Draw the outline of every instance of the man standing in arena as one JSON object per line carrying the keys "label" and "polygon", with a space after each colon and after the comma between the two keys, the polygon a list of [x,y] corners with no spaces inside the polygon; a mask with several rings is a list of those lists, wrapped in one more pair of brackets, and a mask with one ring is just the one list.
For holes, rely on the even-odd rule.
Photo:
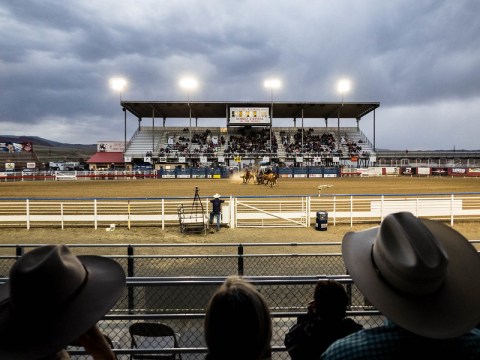
{"label": "man standing in arena", "polygon": [[224,203],[224,200],[220,199],[220,196],[217,192],[210,201],[212,204],[212,209],[210,213],[210,225],[214,224],[213,223],[213,218],[216,217],[216,231],[220,231],[221,215],[221,204]]}

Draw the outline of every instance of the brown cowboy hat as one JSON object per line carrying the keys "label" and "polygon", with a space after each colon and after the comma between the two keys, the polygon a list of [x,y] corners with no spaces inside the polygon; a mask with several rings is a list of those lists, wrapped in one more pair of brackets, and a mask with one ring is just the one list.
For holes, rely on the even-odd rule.
{"label": "brown cowboy hat", "polygon": [[440,222],[418,218],[407,211],[388,215],[378,227],[362,231],[346,233],[342,245],[343,257],[347,268],[355,284],[366,297],[381,313],[406,330],[425,337],[442,339],[459,336],[469,331],[480,322],[480,258],[474,247],[458,232]]}
{"label": "brown cowboy hat", "polygon": [[11,268],[9,280],[0,287],[0,359],[37,359],[56,353],[84,333],[105,315],[123,293],[125,286],[125,274],[121,266],[113,260],[98,256],[75,256],[66,245],[50,245],[37,248],[23,255]]}

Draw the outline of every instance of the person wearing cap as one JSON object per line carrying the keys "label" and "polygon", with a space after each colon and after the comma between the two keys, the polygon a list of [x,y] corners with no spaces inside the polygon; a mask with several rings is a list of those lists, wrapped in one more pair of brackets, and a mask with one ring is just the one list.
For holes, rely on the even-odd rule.
{"label": "person wearing cap", "polygon": [[94,359],[110,360],[116,358],[107,341],[96,324],[111,308],[124,292],[126,280],[123,268],[116,261],[100,256],[75,256],[66,245],[46,245],[34,249],[20,257],[11,268],[8,281],[0,287],[0,359],[30,360],[47,359],[70,359],[65,349],[69,345],[83,346]]}
{"label": "person wearing cap", "polygon": [[213,199],[209,201],[212,203],[212,209],[210,212],[210,222],[209,220],[210,225],[213,224],[213,220],[215,216],[216,220],[216,230],[218,231],[220,230],[221,218],[221,204],[224,203],[224,200],[220,199],[220,195],[217,193],[213,195]]}
{"label": "person wearing cap", "polygon": [[436,221],[418,218],[406,211],[387,215],[379,227],[357,232],[350,232],[345,235],[342,244],[342,253],[346,267],[355,284],[373,306],[387,318],[383,326],[362,330],[335,342],[320,357],[325,360],[348,359],[405,359],[409,358],[456,359],[480,359],[480,330],[474,328],[480,322],[480,258],[475,248],[459,233],[448,226]]}

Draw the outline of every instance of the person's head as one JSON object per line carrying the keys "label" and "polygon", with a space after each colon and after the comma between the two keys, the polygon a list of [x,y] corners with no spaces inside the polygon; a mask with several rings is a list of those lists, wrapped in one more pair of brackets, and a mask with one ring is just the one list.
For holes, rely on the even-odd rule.
{"label": "person's head", "polygon": [[272,334],[272,323],[268,306],[264,298],[252,284],[237,276],[231,276],[219,287],[210,300],[207,308],[205,322],[205,337],[210,359],[216,360],[220,359],[257,360],[262,359],[270,354],[270,345]]}
{"label": "person's head", "polygon": [[320,280],[316,285],[314,293],[314,307],[316,316],[326,320],[340,320],[344,318],[346,313],[346,309],[348,305],[348,297],[344,288],[340,283],[334,280]]}
{"label": "person's head", "polygon": [[440,339],[457,337],[473,329],[480,320],[480,258],[475,248],[458,232],[440,222],[418,218],[406,211],[387,215],[379,227],[357,232],[350,232],[345,235],[342,244],[342,251],[345,264],[355,284],[371,303],[382,313],[404,329],[422,336]]}
{"label": "person's head", "polygon": [[213,195],[214,200],[215,199],[219,199],[220,197],[221,196],[217,193]]}
{"label": "person's head", "polygon": [[123,268],[116,262],[108,258],[97,256],[75,256],[66,245],[48,245],[34,249],[19,258],[10,271],[9,280],[0,287],[0,359],[38,359],[52,356],[92,328],[110,309],[122,294],[125,287],[125,274]]}

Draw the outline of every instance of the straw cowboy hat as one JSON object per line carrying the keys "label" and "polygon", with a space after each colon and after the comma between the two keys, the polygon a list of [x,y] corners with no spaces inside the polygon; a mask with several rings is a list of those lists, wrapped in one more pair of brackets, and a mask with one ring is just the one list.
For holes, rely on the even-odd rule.
{"label": "straw cowboy hat", "polygon": [[213,198],[220,198],[220,195],[217,193],[213,195]]}
{"label": "straw cowboy hat", "polygon": [[50,245],[37,248],[23,255],[11,268],[9,280],[0,287],[0,359],[37,359],[56,353],[84,333],[106,314],[122,294],[125,288],[125,274],[121,266],[113,260],[98,256],[75,256],[66,245]]}
{"label": "straw cowboy hat", "polygon": [[346,233],[342,245],[343,257],[347,268],[355,284],[365,296],[381,313],[406,330],[425,337],[441,339],[459,336],[473,329],[480,322],[480,258],[474,247],[458,232],[439,222],[417,218],[407,211],[386,216],[379,227],[357,232]]}

